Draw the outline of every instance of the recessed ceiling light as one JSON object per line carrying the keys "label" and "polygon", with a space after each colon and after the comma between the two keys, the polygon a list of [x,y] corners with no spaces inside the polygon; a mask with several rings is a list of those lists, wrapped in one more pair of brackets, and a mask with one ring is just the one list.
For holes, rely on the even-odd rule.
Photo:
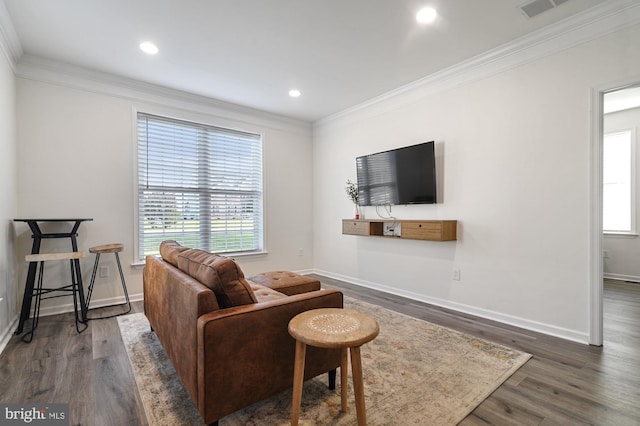
{"label": "recessed ceiling light", "polygon": [[420,23],[430,23],[434,22],[437,17],[437,13],[435,9],[429,7],[425,7],[418,12],[416,16],[416,20]]}
{"label": "recessed ceiling light", "polygon": [[150,42],[147,41],[140,44],[139,46],[142,51],[150,55],[154,55],[158,53],[159,49],[158,48],[154,43]]}
{"label": "recessed ceiling light", "polygon": [[289,91],[289,96],[296,98],[301,96],[301,92],[300,91],[296,89],[293,89]]}

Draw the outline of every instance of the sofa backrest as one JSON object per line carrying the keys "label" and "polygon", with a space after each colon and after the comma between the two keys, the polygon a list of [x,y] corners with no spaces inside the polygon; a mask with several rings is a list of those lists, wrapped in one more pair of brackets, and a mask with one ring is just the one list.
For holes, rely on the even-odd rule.
{"label": "sofa backrest", "polygon": [[174,241],[162,242],[160,251],[164,259],[212,290],[216,296],[220,308],[225,308],[255,303],[258,301],[238,264],[231,258],[210,253],[202,250],[185,248]]}
{"label": "sofa backrest", "polygon": [[160,245],[160,254],[163,259],[164,260],[172,265],[177,267],[177,259],[179,254],[189,249],[188,247],[183,247],[177,242],[173,240],[165,240]]}

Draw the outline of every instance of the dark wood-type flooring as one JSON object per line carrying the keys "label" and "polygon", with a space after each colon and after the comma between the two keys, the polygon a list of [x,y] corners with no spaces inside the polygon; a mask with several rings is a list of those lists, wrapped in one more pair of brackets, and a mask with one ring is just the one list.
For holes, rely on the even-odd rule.
{"label": "dark wood-type flooring", "polygon": [[[533,357],[466,418],[460,425],[566,425],[583,424],[606,425],[640,425],[640,285],[609,280],[605,284],[605,346],[595,347],[579,344],[459,313],[319,276],[325,287],[340,288],[346,295],[531,353]],[[33,402],[70,403],[72,425],[147,425],[144,413],[115,318],[91,322],[88,331],[76,335],[72,313],[42,318],[32,344],[25,344],[15,335],[0,356],[0,402],[28,403]],[[134,303],[134,312],[142,312],[142,302]]]}

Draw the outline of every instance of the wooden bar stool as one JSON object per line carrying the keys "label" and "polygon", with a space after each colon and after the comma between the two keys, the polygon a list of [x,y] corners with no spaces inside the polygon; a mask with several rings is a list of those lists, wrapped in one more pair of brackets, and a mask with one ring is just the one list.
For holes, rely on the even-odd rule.
{"label": "wooden bar stool", "polygon": [[[32,341],[35,329],[38,327],[41,302],[42,300],[73,295],[76,331],[80,333],[87,329],[86,314],[86,310],[84,302],[84,295],[79,260],[85,256],[82,252],[61,252],[59,253],[49,253],[31,254],[24,257],[27,262],[35,262],[37,267],[39,266],[37,282],[32,292],[32,296],[35,296],[35,304],[31,330],[22,336],[22,340],[28,343]],[[45,261],[59,261],[61,260],[68,260],[70,265],[71,279],[71,283],[57,287],[43,287],[43,281]],[[48,295],[55,292],[61,292],[65,294]],[[80,324],[85,325],[82,329]]]}
{"label": "wooden bar stool", "polygon": [[[120,243],[115,243],[113,244],[109,244],[97,246],[89,248],[89,252],[96,255],[94,266],[90,283],[88,290],[86,305],[87,310],[89,310],[89,306],[98,269],[101,254],[113,253],[116,259],[125,299],[126,301],[121,305],[128,305],[128,309],[123,312],[106,316],[91,318],[87,318],[92,320],[97,319],[103,319],[110,318],[126,314],[131,311],[131,305],[118,253],[123,251],[124,245]],[[109,305],[113,307],[117,305]]]}

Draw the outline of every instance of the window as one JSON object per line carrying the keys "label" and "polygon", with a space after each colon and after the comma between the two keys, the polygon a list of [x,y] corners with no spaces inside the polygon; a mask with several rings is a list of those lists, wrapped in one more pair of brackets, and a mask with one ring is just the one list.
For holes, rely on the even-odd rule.
{"label": "window", "polygon": [[138,112],[137,121],[138,163],[138,255],[141,260],[147,255],[158,255],[160,243],[165,240],[175,240],[186,246],[217,253],[257,252],[263,250],[262,225],[262,143],[260,135],[171,119]]}
{"label": "window", "polygon": [[604,134],[603,153],[603,227],[605,232],[624,233],[630,233],[635,232],[635,222],[634,218],[635,212],[634,181],[635,159],[632,130]]}

